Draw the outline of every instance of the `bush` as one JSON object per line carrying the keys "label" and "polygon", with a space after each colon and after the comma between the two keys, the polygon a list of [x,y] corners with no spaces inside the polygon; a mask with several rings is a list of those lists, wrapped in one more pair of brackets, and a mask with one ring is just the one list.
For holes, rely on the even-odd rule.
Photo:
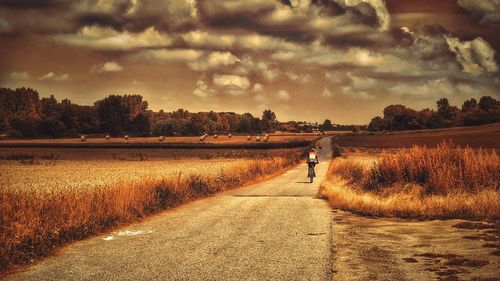
{"label": "bush", "polygon": [[332,153],[334,158],[339,157],[343,156],[342,155],[342,151],[339,145],[335,144],[333,147],[333,149]]}

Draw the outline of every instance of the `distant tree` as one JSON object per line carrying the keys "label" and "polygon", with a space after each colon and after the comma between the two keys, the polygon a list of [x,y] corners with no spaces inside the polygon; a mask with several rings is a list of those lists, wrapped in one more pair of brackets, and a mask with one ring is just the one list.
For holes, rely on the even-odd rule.
{"label": "distant tree", "polygon": [[29,138],[32,138],[37,136],[37,122],[35,119],[29,118],[24,118],[14,117],[11,121],[11,125],[12,129],[16,131],[16,135]]}
{"label": "distant tree", "polygon": [[8,113],[4,111],[1,107],[0,110],[0,133],[4,133],[8,131],[10,129],[10,125]]}
{"label": "distant tree", "polygon": [[101,126],[104,131],[109,132],[114,135],[121,134],[131,129],[133,120],[140,114],[146,111],[148,104],[142,100],[142,96],[136,95],[127,95],[123,96],[115,95],[111,95],[104,99],[96,102],[95,105],[97,108],[97,113]]}
{"label": "distant tree", "polygon": [[253,119],[254,119],[252,114],[248,113],[245,113],[241,116],[240,121],[238,128],[238,131],[242,133],[253,133],[253,125],[252,127]]}
{"label": "distant tree", "polygon": [[267,109],[263,111],[262,120],[262,126],[265,131],[270,132],[268,133],[274,132],[278,122],[275,113],[269,109]]}
{"label": "distant tree", "polygon": [[148,117],[145,113],[139,113],[134,119],[131,124],[131,129],[130,131],[136,135],[143,136],[148,136],[150,135],[151,127],[150,121]]}
{"label": "distant tree", "polygon": [[353,133],[357,133],[361,132],[361,128],[358,126],[353,126],[352,131]]}
{"label": "distant tree", "polygon": [[476,100],[473,98],[472,98],[469,100],[464,101],[463,105],[462,106],[462,112],[467,112],[476,111],[478,109],[478,105]]}
{"label": "distant tree", "polygon": [[320,127],[321,127],[321,130],[326,131],[330,131],[334,129],[333,125],[331,121],[332,120],[326,119]]}
{"label": "distant tree", "polygon": [[59,137],[63,136],[66,128],[63,122],[51,117],[40,120],[37,125],[37,131],[41,136],[54,137]]}
{"label": "distant tree", "polygon": [[480,119],[482,124],[489,123],[500,122],[500,101],[497,101],[493,98],[489,96],[485,96],[480,99],[480,100],[478,104],[480,111],[479,116],[480,114]]}
{"label": "distant tree", "polygon": [[[100,125],[97,114],[97,111],[95,107],[87,106],[79,106],[78,111],[78,117],[77,119],[79,131],[80,133],[89,134],[100,132]],[[76,130],[76,128],[73,129]]]}
{"label": "distant tree", "polygon": [[440,117],[438,127],[446,127],[459,126],[462,124],[461,115],[461,111],[455,106],[450,106],[447,98],[442,98],[437,101],[438,115]]}
{"label": "distant tree", "polygon": [[415,129],[419,128],[419,125],[416,111],[412,109],[406,108],[405,106],[397,104],[399,105],[391,105],[387,106],[384,110],[384,124],[387,130],[400,130]]}
{"label": "distant tree", "polygon": [[491,111],[497,109],[500,105],[498,101],[497,101],[493,98],[489,96],[483,96],[480,100],[478,104],[479,108],[483,111]]}
{"label": "distant tree", "polygon": [[57,101],[53,95],[52,95],[48,98],[42,98],[41,101],[42,112],[46,117],[53,116],[57,115],[58,111],[57,105],[58,105]]}
{"label": "distant tree", "polygon": [[386,128],[384,120],[379,116],[377,116],[373,118],[369,124],[367,129],[372,132],[377,131],[385,130]]}

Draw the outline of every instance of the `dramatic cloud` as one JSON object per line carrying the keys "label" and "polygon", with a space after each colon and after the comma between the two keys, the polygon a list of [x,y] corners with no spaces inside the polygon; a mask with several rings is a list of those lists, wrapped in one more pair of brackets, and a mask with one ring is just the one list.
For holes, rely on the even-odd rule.
{"label": "dramatic cloud", "polygon": [[229,52],[211,52],[207,57],[203,57],[195,61],[190,63],[189,66],[194,70],[202,71],[211,69],[215,69],[219,67],[224,66],[232,65],[241,61],[237,57],[233,55]]}
{"label": "dramatic cloud", "polygon": [[254,92],[259,92],[263,91],[263,87],[262,84],[258,83],[257,83],[253,85],[252,90]]}
{"label": "dramatic cloud", "polygon": [[[282,119],[314,119],[331,118],[337,122],[360,123],[368,121],[390,103],[399,103],[414,107],[434,107],[436,99],[445,96],[457,102],[469,97],[477,97],[480,93],[498,96],[500,85],[497,51],[500,45],[494,26],[498,24],[499,0],[470,1],[459,0],[451,5],[455,10],[443,10],[440,1],[353,0],[134,0],[83,0],[79,1],[51,0],[47,1],[0,1],[0,35],[2,42],[0,77],[2,84],[10,87],[29,86],[39,89],[41,95],[55,94],[59,99],[71,94],[74,101],[90,103],[116,90],[141,94],[148,100],[151,108],[171,110],[181,107],[191,110],[226,110],[257,113],[261,108],[272,108]],[[304,103],[309,103],[314,110],[304,109]],[[358,110],[354,113],[350,109],[354,104]],[[64,83],[51,83],[58,80],[68,80]],[[103,74],[118,71],[119,75]],[[458,5],[471,13],[465,14]],[[479,20],[470,21],[471,16]]]}
{"label": "dramatic cloud", "polygon": [[196,87],[194,91],[193,90],[193,94],[201,98],[205,98],[213,94],[214,93],[213,89],[210,89],[206,83],[202,80],[198,80],[196,83]]}
{"label": "dramatic cloud", "polygon": [[46,73],[46,74],[39,77],[38,76],[38,80],[44,80],[61,81],[68,80],[69,78],[69,74],[62,74],[58,76],[53,72],[48,72],[50,73]]}
{"label": "dramatic cloud", "polygon": [[203,51],[188,49],[159,49],[155,50],[144,50],[137,54],[134,58],[139,59],[145,59],[154,62],[193,62],[200,58],[204,53]]}
{"label": "dramatic cloud", "polygon": [[394,94],[403,97],[416,100],[426,100],[433,101],[436,99],[436,95],[440,97],[452,98],[458,97],[466,99],[472,97],[478,98],[485,95],[494,95],[494,92],[485,85],[462,83],[454,83],[447,78],[440,78],[432,80],[414,83],[400,84],[390,88],[390,91]]}
{"label": "dramatic cloud", "polygon": [[495,58],[495,51],[488,42],[479,37],[471,41],[460,41],[458,38],[445,36],[447,42],[451,51],[456,54],[457,61],[461,64],[464,72],[477,75],[487,72],[491,73],[499,70]]}
{"label": "dramatic cloud", "polygon": [[290,94],[285,90],[279,90],[277,94],[277,97],[282,100],[288,101],[290,98]]}
{"label": "dramatic cloud", "polygon": [[487,24],[500,25],[500,0],[458,0],[458,5],[466,9],[479,18],[482,24]]}
{"label": "dramatic cloud", "polygon": [[12,79],[19,80],[27,80],[31,77],[30,76],[28,72],[13,72],[9,74]]}
{"label": "dramatic cloud", "polygon": [[388,30],[390,21],[390,16],[388,11],[383,0],[336,0],[336,2],[346,9],[353,9],[360,13],[364,16],[373,21],[383,30]]}
{"label": "dramatic cloud", "polygon": [[123,67],[117,63],[112,61],[110,62],[106,62],[102,67],[100,71],[103,72],[119,72],[123,70]]}
{"label": "dramatic cloud", "polygon": [[233,75],[214,74],[213,77],[213,83],[218,86],[240,90],[244,90],[249,88],[250,86],[250,82],[248,78],[243,76]]}
{"label": "dramatic cloud", "polygon": [[55,36],[55,40],[59,41],[59,42],[80,47],[84,47],[101,50],[124,50],[151,47],[160,47],[169,46],[172,42],[170,37],[157,31],[153,26],[139,33],[123,32],[119,32],[109,27],[89,26],[85,26],[77,34],[67,34]]}
{"label": "dramatic cloud", "polygon": [[216,48],[220,49],[227,48],[231,48],[237,40],[237,37],[233,35],[221,34],[213,33],[209,33],[205,31],[194,30],[190,32],[182,35],[183,40],[190,46],[194,47],[203,48]]}

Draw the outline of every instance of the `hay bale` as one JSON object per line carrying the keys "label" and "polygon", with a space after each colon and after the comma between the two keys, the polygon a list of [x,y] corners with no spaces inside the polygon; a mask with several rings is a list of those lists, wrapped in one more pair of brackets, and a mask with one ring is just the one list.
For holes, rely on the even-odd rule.
{"label": "hay bale", "polygon": [[247,140],[251,140],[252,136],[248,135],[250,136],[247,136]]}
{"label": "hay bale", "polygon": [[232,138],[232,134],[228,134],[228,138]]}
{"label": "hay bale", "polygon": [[106,140],[110,140],[110,135],[106,135],[105,138]]}
{"label": "hay bale", "polygon": [[165,137],[163,136],[159,136],[159,141],[162,142],[164,141]]}
{"label": "hay bale", "polygon": [[256,136],[256,141],[259,142],[260,142],[261,138],[260,136]]}
{"label": "hay bale", "polygon": [[80,138],[81,142],[85,142],[87,140],[85,135],[81,135]]}
{"label": "hay bale", "polygon": [[216,135],[215,133],[213,137],[215,138],[213,139],[215,139],[219,138],[218,137],[217,133]]}
{"label": "hay bale", "polygon": [[129,138],[129,135],[125,135],[124,138],[126,140],[130,139]]}

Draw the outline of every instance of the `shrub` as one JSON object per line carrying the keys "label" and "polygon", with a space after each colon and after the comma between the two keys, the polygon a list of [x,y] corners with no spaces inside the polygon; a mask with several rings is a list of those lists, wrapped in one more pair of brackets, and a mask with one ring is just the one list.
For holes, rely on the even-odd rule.
{"label": "shrub", "polygon": [[339,157],[343,156],[342,155],[342,151],[339,145],[334,145],[333,148],[333,156],[334,158]]}

